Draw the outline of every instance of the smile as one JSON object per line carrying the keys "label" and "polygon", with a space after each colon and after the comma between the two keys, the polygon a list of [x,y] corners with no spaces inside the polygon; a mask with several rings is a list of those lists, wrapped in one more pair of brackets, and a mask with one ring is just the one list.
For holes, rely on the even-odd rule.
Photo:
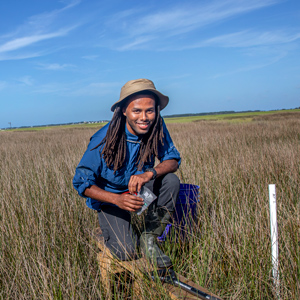
{"label": "smile", "polygon": [[143,128],[147,128],[149,126],[149,122],[145,123],[136,123],[139,127]]}

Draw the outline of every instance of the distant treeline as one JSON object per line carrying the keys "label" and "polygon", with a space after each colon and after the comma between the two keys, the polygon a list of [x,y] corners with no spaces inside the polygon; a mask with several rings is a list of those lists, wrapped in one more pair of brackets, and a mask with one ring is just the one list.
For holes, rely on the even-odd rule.
{"label": "distant treeline", "polygon": [[13,126],[5,128],[1,128],[2,130],[9,129],[21,129],[34,128],[45,127],[62,126],[72,125],[89,124],[97,124],[99,123],[110,122],[106,120],[101,120],[99,121],[83,121],[75,122],[63,123],[53,124],[37,125],[27,126],[13,127]]}
{"label": "distant treeline", "polygon": [[260,112],[260,110],[248,110],[246,111],[238,111],[240,112],[232,111],[222,111],[216,112],[198,113],[194,113],[178,114],[162,116],[165,118],[172,118],[183,117],[198,116],[213,115],[226,114],[243,113],[256,112]]}
{"label": "distant treeline", "polygon": [[[261,110],[247,110],[243,111],[222,111],[214,112],[194,113],[177,114],[169,115],[165,115],[162,117],[167,118],[171,118],[186,117],[197,116],[216,115],[227,114],[244,113],[257,112],[261,112]],[[4,128],[0,128],[0,130],[12,129],[27,128],[47,127],[58,126],[72,125],[85,124],[101,123],[105,122],[109,122],[109,120],[102,120],[98,121],[87,121],[73,122],[56,124],[36,125],[30,126],[10,127]],[[300,107],[295,107],[297,108],[290,108],[293,109],[300,109]],[[281,110],[287,110],[285,109],[278,109]]]}

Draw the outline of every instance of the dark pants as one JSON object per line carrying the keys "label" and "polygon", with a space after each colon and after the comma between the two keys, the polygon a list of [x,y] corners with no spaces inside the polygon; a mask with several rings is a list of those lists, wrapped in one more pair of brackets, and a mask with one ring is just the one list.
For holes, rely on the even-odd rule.
{"label": "dark pants", "polygon": [[[98,214],[98,218],[101,230],[106,244],[110,251],[117,256],[120,260],[128,260],[135,257],[137,242],[137,235],[132,226],[131,221],[131,216],[130,212],[123,210],[118,207],[109,205],[102,205],[101,210]],[[174,211],[179,192],[180,184],[178,177],[174,173],[169,173],[145,184],[145,186],[151,190],[157,197],[153,205],[159,208],[163,207],[170,212]]]}

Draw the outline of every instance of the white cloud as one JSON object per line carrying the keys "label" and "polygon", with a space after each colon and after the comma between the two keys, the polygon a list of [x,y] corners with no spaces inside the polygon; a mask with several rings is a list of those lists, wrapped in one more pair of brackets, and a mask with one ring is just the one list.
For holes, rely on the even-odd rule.
{"label": "white cloud", "polygon": [[31,58],[43,56],[46,53],[44,52],[32,52],[30,53],[10,54],[6,54],[8,53],[2,54],[0,52],[0,61],[13,60],[19,60]]}
{"label": "white cloud", "polygon": [[66,6],[65,7],[61,9],[61,11],[66,10],[75,6],[76,6],[82,2],[81,0],[62,0],[59,2],[66,4]]}
{"label": "white cloud", "polygon": [[194,46],[197,47],[207,47],[211,46],[222,47],[250,47],[257,46],[272,45],[289,43],[295,41],[300,38],[300,32],[292,34],[288,32],[279,31],[267,32],[257,32],[247,30],[249,31],[242,31],[228,34],[215,37],[204,41]]}
{"label": "white cloud", "polygon": [[118,50],[121,51],[129,50],[138,48],[138,46],[142,46],[154,39],[154,37],[148,36],[143,36],[145,37],[140,37],[136,38],[131,42],[127,44],[121,45],[123,46],[118,47]]}
{"label": "white cloud", "polygon": [[[22,59],[32,57],[40,56],[50,51],[27,51],[27,53],[21,53],[18,50],[38,44],[40,42],[61,37],[66,36],[73,30],[82,25],[79,23],[71,25],[61,25],[66,23],[63,17],[63,12],[72,8],[80,3],[80,0],[74,0],[72,1],[67,1],[67,3],[63,8],[32,16],[23,24],[14,31],[3,35],[0,38],[0,60]],[[13,52],[9,55],[2,55],[9,52]]]}
{"label": "white cloud", "polygon": [[[116,18],[112,17],[107,25],[113,30],[117,30],[123,34],[123,39],[127,39],[127,43],[120,46],[121,37],[117,42],[118,46],[116,46],[119,50],[140,49],[150,41],[145,37],[150,36],[154,39],[167,41],[165,39],[175,36],[182,35],[195,30],[200,29],[208,25],[224,21],[230,18],[239,16],[246,13],[276,4],[280,0],[225,0],[223,1],[211,1],[203,4],[203,2],[192,5],[184,3],[171,8],[167,7],[163,10],[144,15],[139,12],[132,11],[128,12],[123,15],[119,14]],[[128,38],[134,40],[128,42]],[[144,38],[145,42],[140,42]],[[127,16],[130,12],[130,17]],[[137,44],[135,41],[139,41]]]}
{"label": "white cloud", "polygon": [[26,76],[19,78],[18,81],[19,82],[23,84],[24,85],[28,86],[32,86],[34,83],[34,81],[32,77],[30,76]]}
{"label": "white cloud", "polygon": [[71,64],[65,64],[54,63],[50,64],[39,64],[39,69],[50,70],[63,70],[69,68],[74,68],[75,66]]}
{"label": "white cloud", "polygon": [[72,28],[63,29],[56,32],[45,34],[36,35],[21,37],[22,38],[17,38],[6,43],[0,46],[0,53],[2,53],[17,50],[21,48],[26,47],[35,43],[45,40],[64,36],[70,31],[74,29],[74,28],[70,27]]}
{"label": "white cloud", "polygon": [[63,2],[68,2],[65,6],[59,9],[55,9],[55,10],[39,14],[32,16],[28,19],[28,21],[17,29],[17,32],[22,35],[25,33],[30,32],[34,32],[45,31],[49,30],[49,26],[53,26],[57,25],[54,23],[60,22],[60,17],[62,17],[64,12],[74,7],[79,4],[80,4],[81,0],[77,0],[73,1],[60,1]]}

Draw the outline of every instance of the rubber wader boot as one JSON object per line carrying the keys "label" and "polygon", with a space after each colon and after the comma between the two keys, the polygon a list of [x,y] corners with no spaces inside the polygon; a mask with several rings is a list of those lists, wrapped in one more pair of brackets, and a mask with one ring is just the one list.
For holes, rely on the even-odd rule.
{"label": "rubber wader boot", "polygon": [[157,244],[157,239],[163,232],[166,226],[171,220],[171,213],[164,209],[160,208],[155,210],[151,207],[149,207],[148,211],[145,217],[145,229],[142,233],[140,239],[140,248],[142,252],[151,263],[156,265],[160,268],[164,268],[171,267],[172,263],[169,257],[165,254],[162,251]]}

